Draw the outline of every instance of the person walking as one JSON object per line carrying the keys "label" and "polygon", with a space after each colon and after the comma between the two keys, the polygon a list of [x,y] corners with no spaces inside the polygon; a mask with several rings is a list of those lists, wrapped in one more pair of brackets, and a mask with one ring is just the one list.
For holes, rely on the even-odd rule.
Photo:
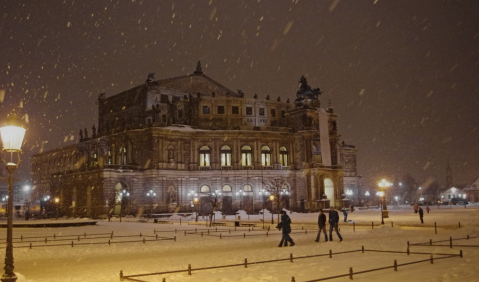
{"label": "person walking", "polygon": [[286,211],[282,210],[280,213],[281,215],[281,221],[279,225],[280,227],[279,226],[280,230],[282,227],[282,238],[278,247],[282,247],[284,242],[284,246],[288,246],[287,242],[290,242],[290,246],[294,246],[295,244],[291,237],[289,235],[290,231],[291,233],[291,228],[290,223],[291,225],[291,220],[289,216],[287,215]]}
{"label": "person walking", "polygon": [[335,210],[333,206],[330,207],[329,218],[330,229],[329,232],[329,240],[332,241],[333,241],[332,232],[334,228],[336,232],[340,240],[341,243],[343,239],[341,235],[338,230],[339,216],[338,212]]}
{"label": "person walking", "polygon": [[430,209],[428,205],[426,208],[427,213],[429,213],[431,209]]}
{"label": "person walking", "polygon": [[423,210],[420,206],[418,210],[418,211],[421,222],[421,224],[425,223],[423,221],[423,214],[424,216]]}
{"label": "person walking", "polygon": [[414,213],[417,213],[418,211],[418,204],[416,204],[418,203],[414,204]]}
{"label": "person walking", "polygon": [[345,206],[342,210],[344,218],[344,222],[348,222],[347,221],[348,212]]}
{"label": "person walking", "polygon": [[325,241],[326,243],[328,240],[328,239],[326,231],[326,217],[323,212],[321,208],[319,211],[318,222],[319,232],[318,230],[317,236],[315,241],[318,242],[319,242],[321,231],[324,233]]}

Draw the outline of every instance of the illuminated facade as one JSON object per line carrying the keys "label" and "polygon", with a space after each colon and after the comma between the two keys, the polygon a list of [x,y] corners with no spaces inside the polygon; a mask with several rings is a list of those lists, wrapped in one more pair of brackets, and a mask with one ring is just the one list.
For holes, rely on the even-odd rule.
{"label": "illuminated facade", "polygon": [[[99,217],[109,212],[134,214],[141,210],[148,211],[152,207],[154,213],[192,211],[192,195],[197,194],[202,200],[216,190],[221,191],[223,203],[221,209],[225,213],[232,213],[241,208],[251,213],[262,209],[264,203],[271,205],[261,193],[270,179],[284,179],[287,193],[283,198],[284,207],[297,211],[315,210],[326,203],[341,207],[345,176],[356,179],[356,150],[341,145],[336,123],[337,116],[330,105],[326,108],[320,108],[320,90],[309,87],[305,78],[301,78],[300,87],[293,102],[265,97],[245,98],[241,91],[233,92],[204,74],[199,63],[194,74],[156,81],[151,73],[144,84],[107,98],[102,92],[98,97],[99,116],[98,127],[81,130],[79,143],[35,155],[32,168],[34,181],[33,202],[38,202],[45,195],[60,198],[61,211],[67,215]],[[200,201],[200,210],[207,213],[206,201]],[[156,197],[145,196],[151,190],[156,193]],[[341,163],[347,159],[347,170]]]}

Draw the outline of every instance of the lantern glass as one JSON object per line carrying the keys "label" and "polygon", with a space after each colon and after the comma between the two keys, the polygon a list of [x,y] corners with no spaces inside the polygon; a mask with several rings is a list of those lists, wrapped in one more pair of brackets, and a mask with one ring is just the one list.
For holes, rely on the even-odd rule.
{"label": "lantern glass", "polygon": [[23,128],[18,126],[7,125],[5,126],[0,128],[0,132],[3,145],[3,150],[10,152],[21,151],[21,148],[23,141],[25,135],[26,129]]}

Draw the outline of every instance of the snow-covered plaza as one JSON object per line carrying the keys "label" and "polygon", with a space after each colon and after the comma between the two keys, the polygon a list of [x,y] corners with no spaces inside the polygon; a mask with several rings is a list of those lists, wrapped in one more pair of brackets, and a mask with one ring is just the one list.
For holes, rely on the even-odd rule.
{"label": "snow-covered plaza", "polygon": [[[140,281],[213,281],[217,282],[234,281],[293,281],[309,281],[328,277],[348,274],[351,266],[354,273],[367,270],[393,266],[395,259],[399,266],[396,272],[393,268],[353,275],[354,281],[479,281],[479,270],[476,266],[479,256],[479,205],[462,206],[433,206],[430,213],[425,212],[423,225],[411,206],[389,207],[389,217],[382,226],[380,209],[356,210],[348,215],[349,222],[345,223],[341,214],[340,231],[345,241],[340,242],[334,233],[332,242],[315,242],[317,214],[290,213],[293,231],[291,237],[295,240],[296,246],[279,248],[280,232],[271,225],[271,214],[265,213],[265,230],[262,223],[263,215],[241,215],[240,223],[254,223],[257,227],[234,227],[234,215],[222,220],[220,215],[216,215],[216,222],[226,222],[226,226],[207,227],[201,217],[197,224],[193,218],[182,218],[180,226],[179,217],[169,218],[174,224],[145,223],[133,218],[111,221],[98,221],[97,225],[82,227],[36,228],[14,228],[14,241],[15,272],[21,282],[106,281],[120,281],[120,269],[124,276],[189,269],[189,263],[193,270],[190,276],[187,272],[134,277]],[[436,258],[431,265],[429,253],[459,255],[462,249],[463,255],[439,260],[440,255],[432,255]],[[244,264],[246,258],[249,265],[194,271],[199,268],[239,264]],[[408,240],[410,244],[410,254],[367,251],[374,250],[406,252]],[[431,239],[434,246],[415,246],[414,243],[429,243]],[[327,281],[351,281],[347,276]],[[420,263],[401,266],[401,264],[421,260],[427,260]],[[288,260],[256,264],[252,263],[279,259]],[[289,260],[291,255],[295,258],[306,256],[323,255],[314,257]],[[5,240],[5,229],[1,238]],[[360,252],[363,245],[366,252]],[[450,237],[453,243],[450,248]],[[26,237],[42,237],[30,239]],[[330,249],[333,255],[329,256]]]}

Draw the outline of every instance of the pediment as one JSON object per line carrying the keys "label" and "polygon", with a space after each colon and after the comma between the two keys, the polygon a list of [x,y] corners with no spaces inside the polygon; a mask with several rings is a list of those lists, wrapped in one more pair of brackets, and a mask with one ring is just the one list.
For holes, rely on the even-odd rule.
{"label": "pediment", "polygon": [[205,95],[211,96],[214,91],[216,97],[224,96],[239,97],[239,94],[234,92],[207,76],[203,74],[194,74],[154,81],[149,84],[149,87],[154,87],[170,89],[175,90],[179,92],[186,93],[190,93],[195,96],[198,93]]}

